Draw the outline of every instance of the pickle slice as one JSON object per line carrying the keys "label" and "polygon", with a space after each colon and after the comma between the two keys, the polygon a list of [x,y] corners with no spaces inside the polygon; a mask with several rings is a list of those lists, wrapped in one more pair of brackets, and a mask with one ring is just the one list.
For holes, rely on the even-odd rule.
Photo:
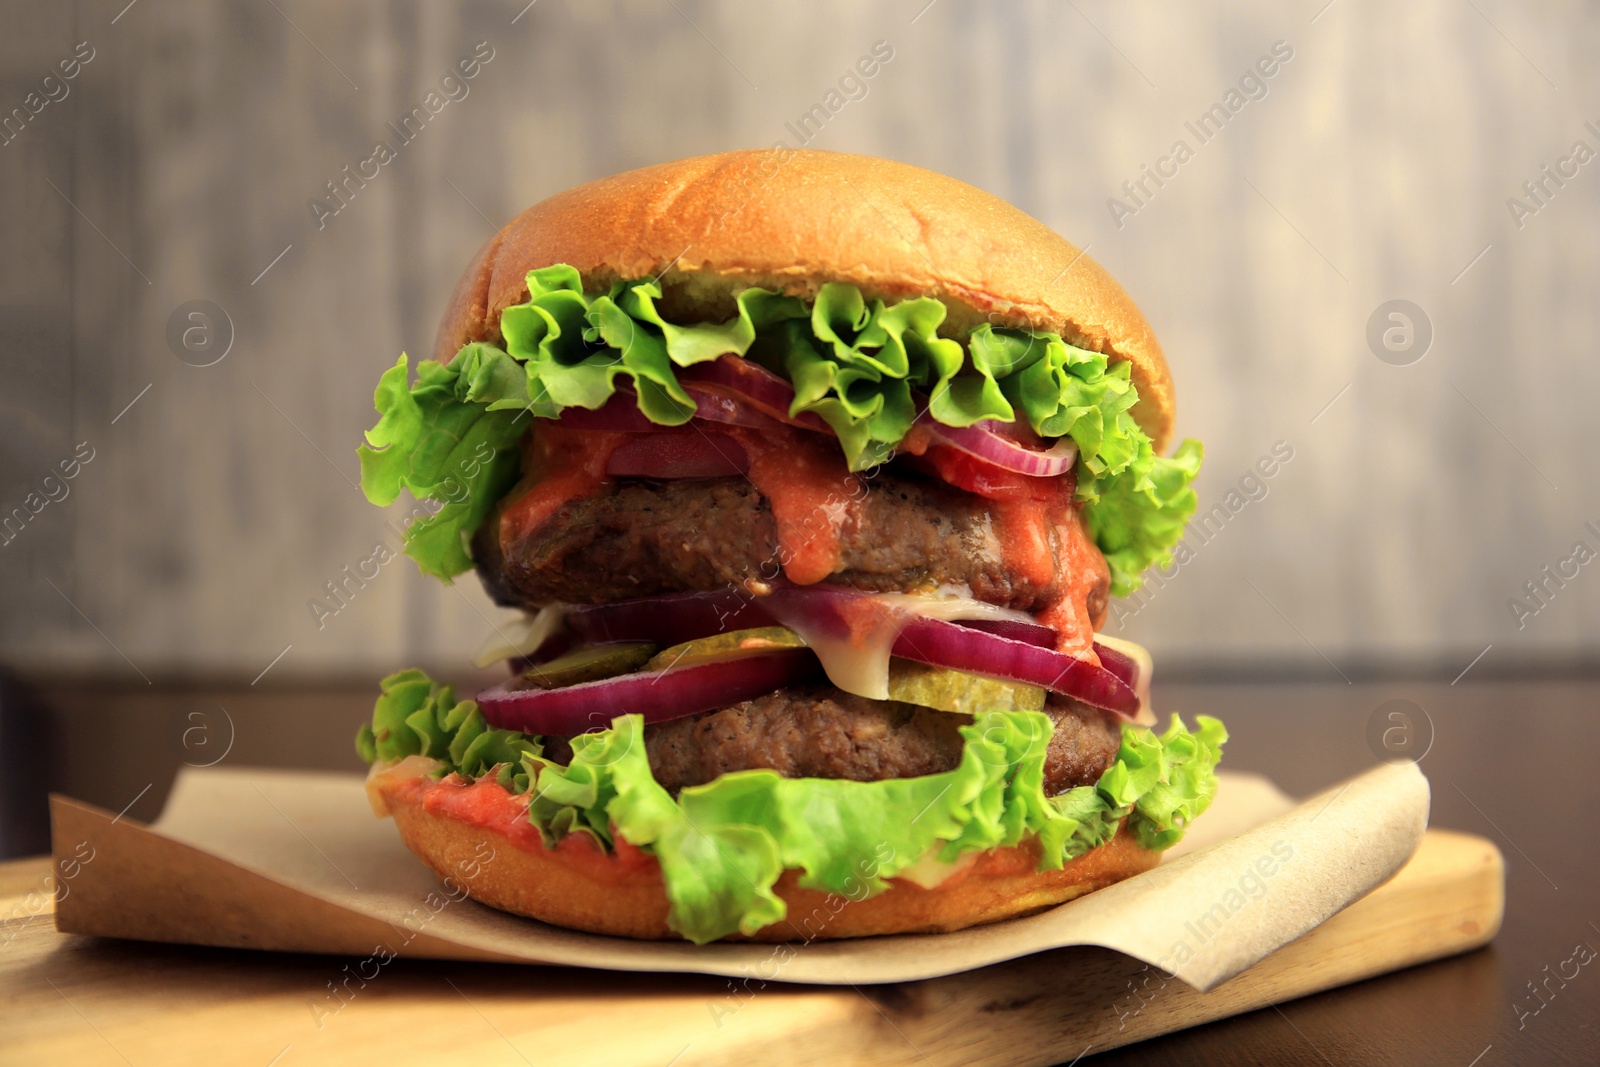
{"label": "pickle slice", "polygon": [[773,626],[732,631],[671,646],[657,654],[643,665],[645,670],[659,670],[738,658],[785,649],[806,647],[805,641],[788,628]]}
{"label": "pickle slice", "polygon": [[890,660],[888,689],[890,699],[955,713],[976,714],[988,711],[1040,711],[1044,707],[1045,691],[1042,687],[981,676],[895,657]]}
{"label": "pickle slice", "polygon": [[585,645],[548,662],[528,669],[522,676],[525,681],[535,687],[548,690],[611,677],[636,671],[646,664],[657,648],[651,642],[622,642],[594,645]]}

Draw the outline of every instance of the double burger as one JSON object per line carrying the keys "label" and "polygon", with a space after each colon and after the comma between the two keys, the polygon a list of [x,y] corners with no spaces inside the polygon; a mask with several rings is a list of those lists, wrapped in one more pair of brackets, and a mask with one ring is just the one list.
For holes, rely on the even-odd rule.
{"label": "double burger", "polygon": [[796,940],[952,930],[1036,912],[1150,868],[1211,800],[1224,729],[1210,718],[1157,730],[1148,706],[1150,659],[1141,648],[1099,633],[1111,597],[1136,590],[1145,568],[1168,557],[1195,505],[1198,442],[1165,454],[1174,419],[1173,380],[1140,310],[1102,268],[1039,222],[972,186],[898,162],[817,151],[735,152],[648,167],[574,188],[531,207],[483,246],[454,291],[432,361],[390,367],[375,391],[379,418],[360,451],[364,492],[382,506],[408,491],[420,502],[405,547],[422,570],[446,581],[474,569],[495,601],[522,614],[493,628],[479,665],[506,664],[507,680],[468,699],[416,669],[389,676],[358,744],[374,805],[423,861],[482,903],[568,928],[636,938]]}

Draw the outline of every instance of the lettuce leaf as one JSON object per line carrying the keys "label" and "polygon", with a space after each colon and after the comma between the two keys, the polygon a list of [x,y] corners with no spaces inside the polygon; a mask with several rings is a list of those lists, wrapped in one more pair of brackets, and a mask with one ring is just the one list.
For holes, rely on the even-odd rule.
{"label": "lettuce leaf", "polygon": [[527,274],[528,299],[501,312],[502,345],[470,343],[447,366],[425,360],[408,387],[405,357],[382,376],[374,401],[380,417],[360,451],[364,491],[373,502],[387,506],[402,490],[443,505],[407,531],[406,550],[425,572],[447,579],[470,568],[469,537],[516,477],[518,440],[533,417],[556,418],[565,407],[599,408],[622,383],[634,389],[641,412],[661,426],[683,425],[695,409],[675,370],[726,355],[748,358],[786,377],[796,390],[790,414],[815,413],[834,430],[851,470],[862,470],[890,459],[919,416],[922,401],[933,420],[955,427],[1022,417],[1044,438],[1071,437],[1080,450],[1079,489],[1092,532],[1109,560],[1114,591],[1124,595],[1138,587],[1143,569],[1166,558],[1195,506],[1188,485],[1198,468],[1199,446],[1188,442],[1171,460],[1160,459],[1130,413],[1138,398],[1127,363],[1110,364],[1105,355],[1076,348],[1052,333],[978,325],[964,343],[939,334],[947,308],[934,298],[868,302],[854,285],[824,284],[811,304],[756,287],[737,295],[735,316],[724,323],[672,324],[656,308],[663,291],[654,281],[619,282],[604,293],[585,293],[577,270],[558,264]]}
{"label": "lettuce leaf", "polygon": [[1118,475],[1080,482],[1079,495],[1092,494],[1084,511],[1088,532],[1107,559],[1113,596],[1127,596],[1142,585],[1142,573],[1153,564],[1165,565],[1197,505],[1197,495],[1190,485],[1200,469],[1204,447],[1196,440],[1186,439],[1171,457],[1153,456],[1146,445],[1142,454]]}
{"label": "lettuce leaf", "polygon": [[[1175,715],[1165,733],[1125,724],[1119,754],[1097,783],[1050,798],[1043,793],[1044,760],[1053,725],[1038,712],[987,712],[960,729],[966,743],[958,767],[942,774],[874,782],[785,778],[765,769],[730,773],[673,796],[651,776],[639,715],[619,715],[608,729],[575,737],[569,766],[544,759],[539,739],[486,727],[478,708],[417,670],[386,678],[371,724],[358,735],[357,750],[368,763],[418,754],[441,760],[438,774],[491,775],[516,793],[529,793],[529,816],[549,845],[578,832],[607,849],[618,834],[656,857],[663,871],[672,928],[699,944],[739,931],[747,934],[790,917],[773,887],[785,869],[799,870],[801,885],[860,901],[887,888],[887,881],[931,853],[944,862],[1038,836],[1042,869],[1054,869],[1109,839],[1123,820],[1142,846],[1170,848],[1216,795],[1215,769],[1227,733],[1218,720],[1200,716],[1192,733]],[[793,917],[799,936],[807,937],[806,917]]]}
{"label": "lettuce leaf", "polygon": [[384,678],[371,723],[362,726],[356,738],[356,750],[365,763],[392,763],[415,754],[441,760],[440,775],[455,772],[474,779],[506,770],[499,783],[519,794],[526,791],[531,777],[521,770],[526,759],[537,757],[543,752],[538,740],[520,733],[488,727],[475,701],[456,701],[452,687],[440,685],[419,669],[410,669]]}
{"label": "lettuce leaf", "polygon": [[405,550],[425,572],[447,580],[473,566],[467,542],[497,500],[509,490],[519,475],[518,443],[528,425],[525,377],[509,366],[510,357],[488,345],[471,345],[447,366],[430,360],[418,364],[416,381],[407,387],[407,358],[404,354],[380,379],[374,399],[382,418],[366,435],[367,444],[358,449],[364,493],[373,504],[389,505],[407,488],[417,499],[443,502],[436,512],[411,522],[404,535]]}

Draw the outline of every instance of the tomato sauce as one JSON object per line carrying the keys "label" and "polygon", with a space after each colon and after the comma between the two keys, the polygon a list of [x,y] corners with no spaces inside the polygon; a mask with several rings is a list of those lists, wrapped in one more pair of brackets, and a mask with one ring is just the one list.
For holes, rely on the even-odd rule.
{"label": "tomato sauce", "polygon": [[1055,478],[1032,477],[1001,470],[947,446],[933,443],[925,429],[916,426],[906,440],[906,451],[917,457],[919,465],[949,483],[988,498],[1008,569],[1037,585],[1057,589],[1056,599],[1035,614],[1038,620],[1058,631],[1057,651],[1097,661],[1092,649],[1094,632],[1105,620],[1109,572],[1103,556],[1089,537],[1075,495],[1075,475],[1069,474]]}
{"label": "tomato sauce", "polygon": [[454,820],[505,836],[514,846],[532,852],[551,851],[563,858],[564,863],[597,882],[631,879],[660,879],[660,866],[654,856],[619,838],[612,853],[603,851],[587,833],[569,833],[553,849],[547,849],[538,830],[529,820],[527,795],[515,795],[488,777],[469,783],[456,774],[440,779],[419,776],[388,787],[397,793],[410,793],[428,814]]}
{"label": "tomato sauce", "polygon": [[566,430],[541,422],[524,442],[523,468],[527,475],[509,496],[510,500],[501,515],[499,536],[504,552],[520,537],[530,534],[547,521],[568,501],[595,495],[606,478],[606,467],[612,451],[629,435],[618,432]]}
{"label": "tomato sauce", "polygon": [[779,560],[786,578],[798,585],[819,583],[840,569],[841,555],[839,536],[846,524],[856,521],[859,500],[865,490],[858,476],[848,471],[834,438],[807,431],[758,431],[736,428],[731,432],[750,458],[749,479],[771,506],[777,530]]}
{"label": "tomato sauce", "polygon": [[1051,527],[1059,569],[1057,599],[1036,615],[1038,621],[1055,629],[1058,636],[1057,651],[1078,656],[1098,664],[1098,658],[1093,651],[1094,632],[1104,624],[1108,601],[1109,570],[1104,557],[1089,537],[1078,505],[1065,501],[1046,515]]}
{"label": "tomato sauce", "polygon": [[[997,539],[1007,568],[1037,587],[1054,589],[1057,597],[1035,616],[1058,632],[1057,651],[1093,659],[1093,631],[1104,622],[1108,576],[1106,562],[1086,532],[1071,475],[1047,479],[1018,475],[991,467],[948,447],[930,443],[926,433],[915,427],[903,447],[923,469],[947,482],[989,499]],[[762,429],[722,426],[749,456],[748,480],[770,504],[776,526],[778,558],[784,577],[799,586],[822,582],[841,569],[840,533],[859,521],[860,503],[869,490],[860,475],[849,472],[832,436],[786,427]],[[527,473],[501,514],[499,533],[504,551],[539,528],[566,502],[597,494],[607,482],[606,467],[612,451],[630,435],[618,432],[564,429],[541,422],[526,442],[524,463]]]}

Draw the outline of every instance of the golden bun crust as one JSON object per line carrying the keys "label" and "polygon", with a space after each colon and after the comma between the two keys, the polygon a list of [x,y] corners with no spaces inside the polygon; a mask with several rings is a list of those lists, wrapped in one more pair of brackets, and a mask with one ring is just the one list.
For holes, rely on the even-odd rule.
{"label": "golden bun crust", "polygon": [[[535,835],[516,842],[502,830],[461,819],[425,804],[426,789],[378,785],[406,846],[429,866],[482,904],[568,928],[635,939],[679,940],[667,922],[668,906],[658,865],[600,855],[591,850],[545,849]],[[880,895],[857,901],[797,885],[797,871],[786,871],[775,888],[788,907],[788,917],[749,936],[735,935],[726,939],[777,942],[950,931],[1032,914],[1152,868],[1161,854],[1140,847],[1128,833],[1120,832],[1110,841],[1054,871],[1036,871],[1037,852],[1031,839],[1014,848],[991,850],[970,870],[931,890],[899,879]]]}
{"label": "golden bun crust", "polygon": [[594,181],[552,196],[521,213],[481,249],[459,284],[439,330],[435,357],[446,362],[469,340],[497,340],[500,311],[526,299],[525,275],[532,269],[565,262],[579,269],[587,289],[603,289],[616,280],[660,277],[669,317],[718,319],[732,315],[732,293],[754,285],[808,297],[827,281],[852,282],[869,298],[937,297],[950,309],[944,331],[960,337],[982,321],[1053,331],[1076,345],[1129,362],[1141,400],[1132,413],[1162,453],[1176,417],[1170,369],[1147,321],[1125,291],[1101,266],[1043,224],[997,197],[949,177],[899,162],[820,150],[776,148],[737,151],[661,164]]}

